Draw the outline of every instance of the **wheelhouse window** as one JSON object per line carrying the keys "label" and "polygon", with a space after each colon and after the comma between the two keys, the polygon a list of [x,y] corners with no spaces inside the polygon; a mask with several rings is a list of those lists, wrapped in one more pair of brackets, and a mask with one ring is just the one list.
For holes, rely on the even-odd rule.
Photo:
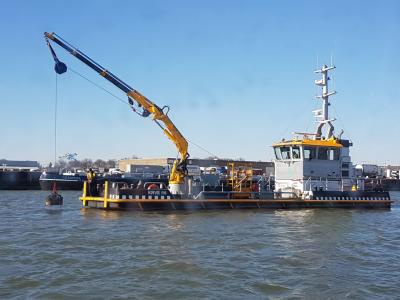
{"label": "wheelhouse window", "polygon": [[339,160],[340,154],[340,149],[338,148],[318,147],[318,159],[323,160],[329,160],[333,161],[334,160]]}
{"label": "wheelhouse window", "polygon": [[304,158],[305,160],[309,160],[316,159],[316,154],[317,152],[315,147],[311,147],[305,146],[304,149]]}
{"label": "wheelhouse window", "polygon": [[339,160],[340,153],[340,149],[338,148],[332,148],[330,149],[329,150],[329,160]]}
{"label": "wheelhouse window", "polygon": [[280,147],[281,155],[282,155],[282,159],[290,159],[290,147],[284,146],[282,147]]}
{"label": "wheelhouse window", "polygon": [[275,154],[277,160],[285,160],[290,159],[290,147],[286,146],[281,146],[283,147],[276,147],[274,148]]}
{"label": "wheelhouse window", "polygon": [[278,160],[282,160],[282,157],[281,152],[279,147],[275,147],[274,149],[276,158]]}
{"label": "wheelhouse window", "polygon": [[292,158],[295,159],[299,159],[301,158],[300,153],[301,153],[300,151],[300,147],[298,146],[292,146]]}
{"label": "wheelhouse window", "polygon": [[324,147],[320,147],[319,149],[318,147],[318,159],[321,160],[328,160],[329,152],[329,148]]}

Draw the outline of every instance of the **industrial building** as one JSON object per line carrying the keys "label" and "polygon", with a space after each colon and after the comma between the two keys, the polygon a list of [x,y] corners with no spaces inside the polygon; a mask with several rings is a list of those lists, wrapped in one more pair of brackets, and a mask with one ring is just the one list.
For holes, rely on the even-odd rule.
{"label": "industrial building", "polygon": [[18,161],[12,160],[0,159],[0,170],[6,171],[4,170],[21,171],[30,171],[37,170],[40,168],[40,164],[36,161]]}
{"label": "industrial building", "polygon": [[[243,166],[250,167],[254,169],[260,169],[267,175],[273,175],[274,171],[274,166],[273,162],[253,161],[232,160],[222,159],[199,159],[195,158],[191,159],[186,160],[188,165],[195,165],[203,168],[215,166],[222,167],[227,167],[229,163],[235,163],[236,166]],[[124,159],[119,161],[119,170],[126,171],[130,169],[130,165],[138,165],[142,166],[146,165],[151,166],[163,166],[172,165],[175,160],[174,158],[147,158],[145,159],[140,158],[136,159]]]}

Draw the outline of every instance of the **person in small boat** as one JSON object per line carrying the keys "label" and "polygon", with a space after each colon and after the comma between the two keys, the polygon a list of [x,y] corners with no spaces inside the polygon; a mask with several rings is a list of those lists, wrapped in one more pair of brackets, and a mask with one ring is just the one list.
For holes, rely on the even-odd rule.
{"label": "person in small boat", "polygon": [[93,170],[91,167],[87,173],[88,188],[89,196],[96,196],[96,174]]}

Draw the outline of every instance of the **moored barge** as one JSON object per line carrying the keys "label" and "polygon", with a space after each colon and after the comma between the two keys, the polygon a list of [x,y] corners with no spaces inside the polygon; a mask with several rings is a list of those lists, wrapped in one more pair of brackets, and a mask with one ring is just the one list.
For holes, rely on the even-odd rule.
{"label": "moored barge", "polygon": [[1,159],[0,162],[0,190],[36,190],[40,188],[39,183],[39,178],[41,173],[39,170],[40,166],[37,161],[14,161]]}

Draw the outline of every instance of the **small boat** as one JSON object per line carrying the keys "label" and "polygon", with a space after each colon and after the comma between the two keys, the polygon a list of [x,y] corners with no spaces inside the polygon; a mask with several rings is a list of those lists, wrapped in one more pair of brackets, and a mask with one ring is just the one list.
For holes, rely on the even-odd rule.
{"label": "small boat", "polygon": [[45,204],[47,206],[52,206],[56,205],[61,206],[63,205],[63,197],[57,192],[57,188],[56,183],[54,183],[52,193],[46,197]]}

